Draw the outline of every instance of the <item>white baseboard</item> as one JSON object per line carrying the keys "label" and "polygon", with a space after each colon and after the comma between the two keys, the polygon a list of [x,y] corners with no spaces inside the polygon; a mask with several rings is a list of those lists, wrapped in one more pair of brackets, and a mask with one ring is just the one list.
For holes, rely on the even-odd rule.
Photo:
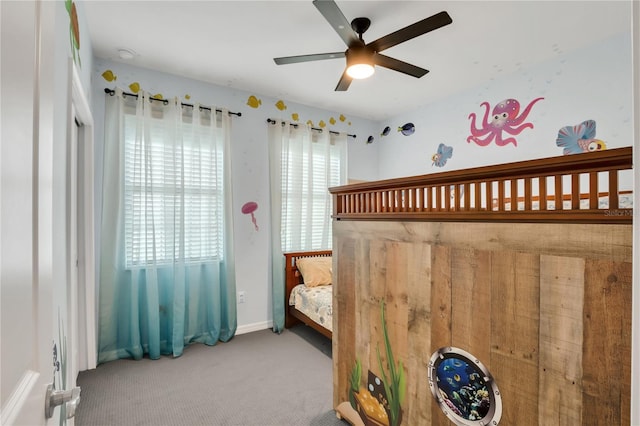
{"label": "white baseboard", "polygon": [[237,327],[235,335],[238,335],[256,331],[272,328],[274,323],[271,321],[264,321],[262,322],[242,325]]}

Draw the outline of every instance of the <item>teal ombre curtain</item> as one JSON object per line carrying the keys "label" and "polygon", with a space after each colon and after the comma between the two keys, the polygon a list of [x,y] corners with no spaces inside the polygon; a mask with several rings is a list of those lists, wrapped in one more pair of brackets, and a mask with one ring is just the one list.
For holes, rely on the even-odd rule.
{"label": "teal ombre curtain", "polygon": [[230,121],[228,110],[216,115],[215,108],[184,107],[176,100],[165,103],[151,100],[146,92],[135,99],[117,90],[114,96],[106,96],[105,138],[99,302],[99,363],[121,358],[139,359],[146,355],[155,360],[162,355],[180,356],[185,346],[193,341],[213,345],[219,340],[227,341],[233,337],[237,328],[231,206]]}
{"label": "teal ombre curtain", "polygon": [[325,250],[332,248],[332,198],[327,188],[345,184],[347,179],[347,135],[343,133],[334,135],[327,131],[313,131],[309,125],[291,126],[290,122],[277,121],[268,127],[270,182],[271,220],[271,271],[273,328],[274,332],[280,333],[284,328],[285,305],[284,262],[283,252],[296,251]]}

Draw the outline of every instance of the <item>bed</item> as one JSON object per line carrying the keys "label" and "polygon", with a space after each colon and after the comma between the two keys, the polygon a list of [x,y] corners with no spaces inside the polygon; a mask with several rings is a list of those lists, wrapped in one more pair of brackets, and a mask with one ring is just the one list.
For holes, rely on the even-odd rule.
{"label": "bed", "polygon": [[290,252],[284,254],[285,258],[285,327],[289,328],[301,323],[307,325],[330,339],[332,338],[332,325],[333,319],[331,273],[332,252],[328,250],[318,251]]}
{"label": "bed", "polygon": [[[583,424],[591,419],[606,419],[609,425],[628,425],[631,402],[631,359],[633,240],[633,192],[632,147],[602,151],[329,188],[333,195],[334,323],[333,335],[334,405],[339,416],[356,425],[364,422],[353,401],[375,389],[375,377],[387,384],[405,383],[406,395],[396,408],[398,424],[515,424],[520,425]],[[454,391],[448,400],[447,384],[453,388],[464,375],[448,376],[434,367],[454,352],[468,355],[469,365],[485,364],[484,381],[496,386],[485,418],[472,422],[468,404]],[[388,359],[395,359],[393,371]],[[403,380],[390,380],[394,374]]]}

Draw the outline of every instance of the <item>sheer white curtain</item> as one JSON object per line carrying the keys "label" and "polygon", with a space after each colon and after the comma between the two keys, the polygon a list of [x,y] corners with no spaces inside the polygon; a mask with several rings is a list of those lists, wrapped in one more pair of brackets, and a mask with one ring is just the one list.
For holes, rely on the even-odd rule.
{"label": "sheer white curtain", "polygon": [[100,273],[99,362],[128,357],[139,358],[146,354],[155,359],[162,354],[180,355],[185,345],[194,341],[212,345],[219,340],[228,341],[236,331],[235,277],[232,236],[229,116],[225,109],[220,113],[198,106],[184,107],[176,99],[166,103],[151,100],[146,92],[135,99],[117,90],[114,96],[107,96],[106,105],[101,256]]}
{"label": "sheer white curtain", "polygon": [[268,135],[270,159],[271,225],[272,286],[274,331],[279,332],[284,328],[284,265],[283,252],[309,250],[331,249],[332,219],[332,198],[328,191],[329,187],[345,184],[347,175],[347,135],[343,133],[336,135],[326,130],[318,132],[305,125],[292,126],[289,122],[278,121],[268,127]]}

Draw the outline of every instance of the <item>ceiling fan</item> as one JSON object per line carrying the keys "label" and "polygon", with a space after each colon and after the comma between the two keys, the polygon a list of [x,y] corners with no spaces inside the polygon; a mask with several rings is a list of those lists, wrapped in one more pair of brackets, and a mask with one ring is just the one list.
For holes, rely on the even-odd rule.
{"label": "ceiling fan", "polygon": [[314,0],[313,4],[331,25],[348,47],[347,51],[274,58],[275,63],[279,65],[346,57],[347,65],[334,91],[346,91],[350,85],[353,79],[365,78],[374,73],[374,64],[418,78],[421,77],[430,71],[411,64],[380,54],[379,52],[421,35],[452,23],[451,17],[444,11],[410,25],[380,38],[372,42],[365,44],[362,35],[369,28],[371,21],[365,17],[354,18],[350,25],[334,0]]}

